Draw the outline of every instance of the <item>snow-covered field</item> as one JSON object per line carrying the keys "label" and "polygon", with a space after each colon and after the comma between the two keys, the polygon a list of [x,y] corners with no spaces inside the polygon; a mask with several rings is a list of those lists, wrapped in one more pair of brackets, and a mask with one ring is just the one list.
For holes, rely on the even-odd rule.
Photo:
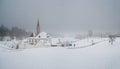
{"label": "snow-covered field", "polygon": [[[4,49],[2,45],[0,45],[0,69],[120,69],[120,38],[117,38],[115,42],[114,42],[112,46],[107,40],[97,41],[100,42],[92,46],[89,46],[89,41],[85,40],[82,40],[76,44],[80,44],[74,48],[75,47],[57,47],[39,48],[35,48],[20,50],[9,50],[5,48]],[[88,44],[88,46],[86,47],[82,47],[80,46],[84,46],[84,44]]]}

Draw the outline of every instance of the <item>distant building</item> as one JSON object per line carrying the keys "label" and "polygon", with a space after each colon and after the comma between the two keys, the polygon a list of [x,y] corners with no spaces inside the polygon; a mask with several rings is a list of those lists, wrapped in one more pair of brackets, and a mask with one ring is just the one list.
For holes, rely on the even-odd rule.
{"label": "distant building", "polygon": [[51,35],[45,32],[40,32],[40,27],[39,20],[38,20],[36,28],[36,33],[32,33],[28,39],[27,37],[27,42],[35,47],[45,47],[46,46],[47,47],[52,46],[56,47],[57,46],[65,46],[66,45],[66,41],[65,41],[60,38],[53,38],[50,36]]}
{"label": "distant building", "polygon": [[51,44],[50,35],[48,33],[44,32],[40,32],[40,26],[39,21],[38,19],[36,29],[36,33],[32,33],[28,39],[27,37],[27,42],[30,44],[36,46],[34,47],[47,46],[51,46]]}
{"label": "distant building", "polygon": [[37,47],[44,46],[51,46],[51,38],[49,38],[49,35],[47,33],[43,32],[39,33],[37,36],[33,37],[29,37],[28,40],[29,44],[33,45]]}

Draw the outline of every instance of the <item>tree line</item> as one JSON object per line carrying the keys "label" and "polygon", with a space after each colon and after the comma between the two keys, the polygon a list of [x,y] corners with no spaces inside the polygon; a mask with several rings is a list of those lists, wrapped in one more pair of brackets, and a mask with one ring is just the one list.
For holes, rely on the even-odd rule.
{"label": "tree line", "polygon": [[1,25],[0,28],[0,39],[1,41],[4,37],[8,36],[12,39],[14,39],[15,36],[17,40],[18,39],[21,39],[26,37],[29,36],[29,32],[27,32],[24,30],[17,27],[13,27],[10,29],[6,27],[3,25]]}

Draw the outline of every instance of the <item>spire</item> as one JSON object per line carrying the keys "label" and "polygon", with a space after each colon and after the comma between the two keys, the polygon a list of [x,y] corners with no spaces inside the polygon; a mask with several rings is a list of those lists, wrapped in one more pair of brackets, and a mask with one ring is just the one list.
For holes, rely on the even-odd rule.
{"label": "spire", "polygon": [[39,18],[37,22],[36,33],[37,31],[36,35],[38,35],[40,33],[40,29]]}

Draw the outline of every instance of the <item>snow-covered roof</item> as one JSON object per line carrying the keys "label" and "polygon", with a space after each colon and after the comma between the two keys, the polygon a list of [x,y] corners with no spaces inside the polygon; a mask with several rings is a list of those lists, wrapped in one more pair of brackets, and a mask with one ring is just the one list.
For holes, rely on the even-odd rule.
{"label": "snow-covered roof", "polygon": [[48,36],[49,35],[45,32],[43,32],[39,33],[36,37],[41,38],[47,38]]}

